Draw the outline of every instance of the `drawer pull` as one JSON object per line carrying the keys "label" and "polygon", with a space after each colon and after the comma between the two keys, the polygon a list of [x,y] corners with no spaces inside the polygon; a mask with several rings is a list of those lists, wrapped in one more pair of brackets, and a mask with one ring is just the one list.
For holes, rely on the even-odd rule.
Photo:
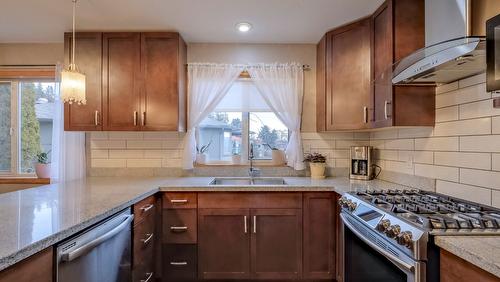
{"label": "drawer pull", "polygon": [[154,235],[153,233],[149,234],[146,234],[147,238],[143,239],[140,240],[142,241],[144,245],[146,245],[150,242]]}
{"label": "drawer pull", "polygon": [[188,264],[186,261],[182,261],[184,262],[170,262],[170,265],[177,266],[184,266]]}
{"label": "drawer pull", "polygon": [[171,226],[170,228],[172,232],[183,232],[187,231],[188,227],[184,226]]}
{"label": "drawer pull", "polygon": [[153,277],[153,272],[148,272],[150,273],[146,273],[146,277],[147,275],[146,279],[141,279],[140,282],[150,282],[152,277]]}
{"label": "drawer pull", "polygon": [[177,199],[172,199],[171,202],[173,204],[184,204],[188,203],[188,200],[187,199],[183,199],[175,200]]}
{"label": "drawer pull", "polygon": [[148,211],[154,207],[154,204],[149,204],[140,208],[143,212],[147,212]]}

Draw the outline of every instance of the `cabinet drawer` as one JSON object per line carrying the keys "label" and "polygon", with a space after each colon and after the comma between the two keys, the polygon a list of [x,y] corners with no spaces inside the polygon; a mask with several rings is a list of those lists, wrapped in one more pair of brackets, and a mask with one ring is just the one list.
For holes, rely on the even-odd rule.
{"label": "cabinet drawer", "polygon": [[134,225],[138,224],[139,223],[146,217],[150,215],[154,215],[156,210],[156,200],[155,196],[151,196],[149,197],[144,199],[137,203],[133,206],[134,220]]}
{"label": "cabinet drawer", "polygon": [[164,264],[163,271],[163,279],[166,281],[194,281],[197,276],[197,249],[196,245],[186,244],[170,244],[166,245],[163,245],[163,260]]}
{"label": "cabinet drawer", "polygon": [[163,243],[182,244],[191,244],[197,242],[197,210],[193,209],[163,209],[163,225],[162,223],[163,230]]}
{"label": "cabinet drawer", "polygon": [[302,193],[289,193],[283,192],[271,193],[245,193],[240,192],[228,193],[224,192],[220,193],[214,192],[208,193],[198,193],[198,208],[211,208],[215,209],[220,208],[279,208],[302,209]]}
{"label": "cabinet drawer", "polygon": [[197,194],[195,193],[184,193],[178,192],[172,193],[168,192],[163,194],[163,208],[168,209],[193,209],[197,208]]}
{"label": "cabinet drawer", "polygon": [[[156,236],[155,230],[154,217],[149,215],[147,218],[133,228],[133,259],[134,281],[144,280],[144,276],[148,273],[153,272],[154,268],[154,252]],[[135,279],[136,276],[138,280]]]}

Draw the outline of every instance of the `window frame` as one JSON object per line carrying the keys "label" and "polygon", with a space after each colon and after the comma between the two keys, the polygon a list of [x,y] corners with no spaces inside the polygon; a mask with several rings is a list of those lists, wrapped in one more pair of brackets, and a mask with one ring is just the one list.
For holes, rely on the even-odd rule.
{"label": "window frame", "polygon": [[10,83],[11,87],[11,122],[10,126],[11,144],[11,156],[10,171],[0,171],[0,178],[28,178],[37,177],[35,172],[30,173],[22,172],[20,159],[21,157],[21,141],[20,143],[22,125],[21,110],[21,88],[23,82],[39,82],[56,83],[55,76],[51,78],[46,76],[38,77],[31,77],[24,78],[23,76],[15,78],[2,78],[0,75],[0,83]]}

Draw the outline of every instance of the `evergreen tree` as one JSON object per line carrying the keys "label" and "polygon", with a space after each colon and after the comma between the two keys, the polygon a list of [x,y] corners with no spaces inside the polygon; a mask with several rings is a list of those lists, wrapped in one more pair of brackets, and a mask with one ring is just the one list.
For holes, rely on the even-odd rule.
{"label": "evergreen tree", "polygon": [[10,133],[11,115],[11,111],[10,107],[11,103],[11,87],[10,83],[0,83],[0,152],[2,153],[0,156],[0,170],[10,170],[11,156],[10,154],[11,150],[11,138]]}
{"label": "evergreen tree", "polygon": [[21,100],[21,122],[22,126],[21,131],[21,170],[24,172],[29,172],[33,171],[33,162],[35,159],[36,154],[41,153],[40,138],[40,129],[39,122],[37,119],[35,110],[36,94],[36,89],[34,83],[25,83],[23,86],[23,90]]}
{"label": "evergreen tree", "polygon": [[274,147],[276,142],[278,138],[278,135],[276,130],[271,130],[268,125],[263,125],[265,126],[262,126],[258,134],[258,138],[264,143],[262,144],[268,144],[272,147]]}

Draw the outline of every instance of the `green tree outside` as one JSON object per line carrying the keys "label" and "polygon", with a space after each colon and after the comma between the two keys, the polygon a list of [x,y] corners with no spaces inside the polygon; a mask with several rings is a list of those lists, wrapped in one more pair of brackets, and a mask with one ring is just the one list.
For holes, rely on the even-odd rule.
{"label": "green tree outside", "polygon": [[36,116],[35,105],[37,97],[37,93],[44,92],[39,83],[36,87],[34,83],[24,83],[21,99],[21,161],[21,172],[33,172],[33,163],[37,154],[41,152],[40,137],[40,126]]}
{"label": "green tree outside", "polygon": [[0,153],[1,151],[0,160],[0,170],[6,171],[10,170],[11,164],[11,154],[10,156],[11,148],[10,126],[11,118],[10,108],[11,102],[11,87],[10,83],[0,83]]}

